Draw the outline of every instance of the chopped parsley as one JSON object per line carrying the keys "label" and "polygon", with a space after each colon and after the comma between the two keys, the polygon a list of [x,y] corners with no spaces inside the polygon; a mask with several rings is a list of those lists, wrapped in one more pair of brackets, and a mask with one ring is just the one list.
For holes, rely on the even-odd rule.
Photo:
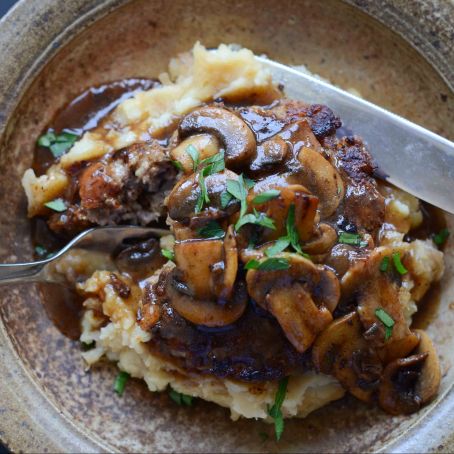
{"label": "chopped parsley", "polygon": [[230,202],[234,197],[228,192],[223,192],[221,195],[220,199],[221,203],[221,207],[224,209],[227,207]]}
{"label": "chopped parsley", "polygon": [[272,190],[262,192],[253,198],[252,203],[255,204],[261,204],[273,199],[279,196],[280,195],[280,191],[275,189],[270,189]]}
{"label": "chopped parsley", "polygon": [[255,181],[246,177],[245,176],[244,181],[245,185],[247,189],[251,189],[256,183]]}
{"label": "chopped parsley", "polygon": [[290,245],[290,240],[286,237],[282,237],[277,240],[274,244],[274,245],[270,247],[265,250],[265,255],[269,257],[271,257],[283,251]]}
{"label": "chopped parsley", "polygon": [[42,258],[46,257],[48,254],[48,253],[47,249],[40,245],[36,245],[34,250],[37,255]]}
{"label": "chopped parsley", "polygon": [[400,253],[398,252],[394,252],[392,255],[394,266],[397,272],[402,275],[406,274],[408,271],[403,264],[400,257]]}
{"label": "chopped parsley", "polygon": [[194,172],[196,171],[199,165],[200,157],[199,152],[192,144],[187,147],[186,148],[186,152],[191,158],[193,162],[193,168]]}
{"label": "chopped parsley", "polygon": [[224,231],[221,227],[218,222],[214,221],[210,221],[207,225],[197,230],[198,234],[205,238],[222,238],[226,235]]}
{"label": "chopped parsley", "polygon": [[61,156],[70,149],[77,139],[79,135],[69,132],[63,132],[60,134],[56,134],[54,131],[50,130],[48,132],[40,137],[37,142],[38,145],[47,148],[49,148],[53,155],[57,158]]}
{"label": "chopped parsley", "polygon": [[127,382],[130,376],[127,372],[122,371],[120,372],[119,372],[115,380],[114,385],[114,390],[117,394],[121,396],[123,393]]}
{"label": "chopped parsley", "polygon": [[281,408],[286,396],[288,383],[288,376],[279,381],[278,388],[275,397],[275,401],[272,407],[268,409],[268,413],[274,420],[276,441],[280,440],[284,430],[284,421],[282,413]]}
{"label": "chopped parsley", "polygon": [[57,212],[62,212],[66,210],[67,208],[65,203],[62,198],[58,198],[43,204],[47,207]]}
{"label": "chopped parsley", "polygon": [[450,234],[449,230],[446,227],[439,232],[437,234],[433,235],[433,241],[439,246],[443,245],[446,241],[448,238]]}
{"label": "chopped parsley", "polygon": [[199,195],[196,203],[195,212],[198,213],[202,211],[204,203],[208,203],[210,202],[210,198],[209,198],[205,180],[204,169],[202,169],[199,173],[199,183],[200,191],[201,191]]}
{"label": "chopped parsley", "polygon": [[175,160],[173,160],[171,161],[174,166],[180,171],[183,171],[184,170],[183,166],[180,161]]}
{"label": "chopped parsley", "polygon": [[161,250],[161,254],[166,258],[171,261],[175,261],[175,255],[173,251],[169,249],[165,249],[165,248]]}
{"label": "chopped parsley", "polygon": [[290,265],[288,260],[284,258],[279,258],[271,257],[273,258],[268,258],[262,261],[260,261],[253,259],[247,262],[244,269],[250,270],[252,269],[262,271],[271,271],[286,270],[290,268]]}
{"label": "chopped parsley", "polygon": [[295,251],[304,257],[310,259],[309,254],[303,252],[299,243],[299,235],[295,225],[295,205],[291,204],[289,208],[287,217],[286,224],[287,235],[278,239],[273,246],[266,249],[265,254],[269,257],[273,256],[280,252],[284,251],[287,247],[291,245]]}
{"label": "chopped parsley", "polygon": [[239,219],[235,225],[235,230],[239,230],[243,226],[247,224],[252,224],[268,228],[272,230],[276,229],[274,221],[263,213],[259,213],[254,208],[254,213],[247,214],[239,218]]}
{"label": "chopped parsley", "polygon": [[387,271],[389,266],[390,258],[389,256],[385,256],[382,260],[380,264],[379,268],[381,272],[385,272]]}
{"label": "chopped parsley", "polygon": [[352,245],[356,246],[365,247],[368,245],[368,242],[362,240],[360,235],[358,234],[350,233],[342,231],[339,234],[338,242],[340,243]]}
{"label": "chopped parsley", "polygon": [[179,405],[191,406],[193,402],[193,396],[185,395],[187,394],[180,393],[171,388],[169,391],[169,396],[173,401]]}
{"label": "chopped parsley", "polygon": [[389,339],[391,337],[392,333],[393,327],[395,323],[394,319],[383,309],[378,307],[375,311],[376,318],[377,317],[385,327],[385,341]]}

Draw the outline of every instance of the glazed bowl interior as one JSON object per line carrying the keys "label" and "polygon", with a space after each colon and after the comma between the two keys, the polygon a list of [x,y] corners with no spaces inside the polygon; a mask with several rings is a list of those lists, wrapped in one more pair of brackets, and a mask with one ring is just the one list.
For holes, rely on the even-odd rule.
{"label": "glazed bowl interior", "polygon": [[[192,47],[197,39],[210,48],[222,42],[239,44],[287,64],[301,64],[344,88],[357,90],[366,98],[449,138],[454,139],[454,97],[452,91],[429,63],[403,39],[358,9],[335,0],[293,2],[264,0],[243,2],[237,1],[138,0],[129,2],[78,31],[75,37],[59,48],[52,59],[34,77],[7,121],[0,148],[0,196],[2,209],[0,213],[1,261],[24,261],[32,257],[29,221],[26,217],[26,202],[20,183],[21,174],[30,166],[35,140],[57,110],[87,87],[127,77],[155,77],[166,69],[169,58]],[[395,449],[404,449],[412,430],[436,424],[436,415],[444,411],[454,379],[454,370],[450,367],[454,358],[453,311],[450,307],[454,290],[453,274],[454,254],[449,244],[446,250],[446,271],[440,294],[431,309],[428,331],[438,347],[444,375],[438,399],[420,412],[409,417],[392,417],[348,398],[327,406],[304,419],[286,422],[285,436],[279,444],[274,443],[272,426],[249,420],[231,422],[227,410],[199,400],[191,409],[175,406],[165,393],[153,394],[139,381],[131,380],[122,398],[113,393],[114,367],[105,364],[86,372],[78,343],[63,336],[48,318],[34,286],[0,288],[2,329],[5,336],[3,361],[12,361],[6,385],[10,404],[6,412],[13,421],[4,433],[5,441],[15,450],[99,450],[215,452],[256,451],[312,452],[377,450],[393,445]],[[23,434],[13,434],[14,425],[22,427]],[[268,433],[269,440],[262,440],[260,432]]]}

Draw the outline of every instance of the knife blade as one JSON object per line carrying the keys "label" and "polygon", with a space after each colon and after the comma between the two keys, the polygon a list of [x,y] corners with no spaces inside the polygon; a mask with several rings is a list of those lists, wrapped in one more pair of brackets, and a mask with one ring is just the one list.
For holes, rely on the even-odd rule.
{"label": "knife blade", "polygon": [[380,171],[387,181],[417,197],[454,214],[454,143],[424,128],[380,107],[296,69],[262,57],[256,57],[271,73],[274,81],[283,84],[286,95],[290,98],[297,99],[310,103],[326,104],[341,118],[343,126],[351,130],[364,140]]}

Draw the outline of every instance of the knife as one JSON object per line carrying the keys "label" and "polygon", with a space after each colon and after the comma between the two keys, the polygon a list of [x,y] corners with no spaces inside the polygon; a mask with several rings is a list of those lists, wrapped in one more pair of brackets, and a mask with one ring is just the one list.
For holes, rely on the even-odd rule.
{"label": "knife", "polygon": [[290,98],[297,99],[310,103],[324,104],[331,108],[341,119],[344,127],[350,129],[364,140],[379,169],[379,173],[389,182],[415,196],[449,212],[454,214],[454,143],[428,130],[382,108],[305,73],[263,57],[256,57],[271,73],[274,81],[283,84],[286,95]]}

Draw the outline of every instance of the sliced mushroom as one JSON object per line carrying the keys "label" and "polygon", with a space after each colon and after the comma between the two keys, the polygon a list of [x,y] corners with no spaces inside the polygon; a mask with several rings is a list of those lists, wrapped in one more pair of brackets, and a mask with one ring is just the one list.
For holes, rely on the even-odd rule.
{"label": "sliced mushroom", "polygon": [[318,199],[309,193],[303,185],[276,186],[272,188],[280,191],[279,196],[264,203],[260,204],[253,204],[252,201],[258,193],[254,191],[248,197],[249,205],[254,207],[258,211],[264,213],[274,221],[276,228],[275,230],[268,230],[264,232],[262,240],[267,241],[271,241],[286,235],[286,223],[290,206],[295,205],[295,226],[302,241],[309,239],[313,235],[315,217],[318,203]]}
{"label": "sliced mushroom", "polygon": [[243,120],[228,110],[223,108],[211,106],[205,106],[193,111],[184,117],[179,126],[179,134],[182,139],[194,134],[205,133],[211,134],[216,136],[224,147],[225,151],[225,160],[227,167],[235,169],[247,164],[253,159],[256,149],[256,142],[255,137],[252,131]]}
{"label": "sliced mushroom", "polygon": [[319,336],[313,345],[312,356],[313,362],[317,371],[336,377],[345,389],[360,400],[367,402],[371,401],[374,390],[378,387],[380,375],[382,370],[381,362],[374,350],[370,349],[362,335],[362,326],[356,311],[341,318],[334,320]]}
{"label": "sliced mushroom", "polygon": [[323,254],[329,252],[334,245],[336,244],[337,240],[337,234],[334,228],[328,224],[324,223],[321,223],[318,228],[314,238],[312,238],[307,242],[303,246],[303,250],[309,254],[313,255],[316,254]]}
{"label": "sliced mushroom", "polygon": [[220,274],[220,279],[214,283],[214,292],[221,300],[230,300],[232,297],[238,269],[238,250],[233,225],[230,225],[226,233],[223,244],[223,261],[219,267],[223,271]]}
{"label": "sliced mushroom", "polygon": [[[347,300],[354,298],[358,306],[357,310],[364,329],[368,334],[368,338],[376,347],[380,347],[380,353],[386,363],[392,359],[404,357],[415,347],[417,340],[414,334],[410,330],[404,315],[403,308],[400,300],[402,292],[406,291],[401,285],[401,277],[393,271],[391,262],[388,271],[384,272],[379,269],[384,257],[391,257],[394,252],[398,252],[398,248],[379,247],[373,250],[369,257],[365,260],[358,261],[343,277],[341,281],[343,299]],[[385,327],[378,318],[376,312],[381,307],[392,319],[394,323],[389,339],[385,339]]]}
{"label": "sliced mushroom", "polygon": [[214,155],[220,151],[220,145],[218,139],[214,136],[210,134],[196,134],[198,135],[191,136],[184,140],[177,146],[170,151],[170,155],[173,160],[177,161],[182,165],[184,173],[189,174],[194,171],[193,161],[190,155],[188,154],[187,149],[190,145],[194,146],[197,150],[199,154],[199,159],[202,160]]}
{"label": "sliced mushroom", "polygon": [[[191,221],[195,214],[197,202],[201,194],[201,190],[199,180],[199,171],[197,173],[183,177],[175,186],[166,201],[168,209],[168,213],[171,219],[187,224]],[[210,218],[216,219],[228,216],[239,209],[239,203],[236,199],[232,199],[224,209],[221,203],[221,195],[226,192],[227,180],[231,179],[234,180],[238,179],[238,175],[226,169],[225,171],[204,177],[208,195],[210,201],[208,211],[206,205],[204,208]]]}
{"label": "sliced mushroom", "polygon": [[183,286],[178,278],[178,273],[174,270],[168,277],[166,288],[166,294],[175,310],[183,317],[194,324],[215,327],[224,326],[233,323],[241,317],[245,310],[247,305],[247,293],[243,282],[239,282],[233,293],[233,300],[229,301],[217,301],[201,299],[197,299],[180,291]]}
{"label": "sliced mushroom", "polygon": [[417,330],[416,333],[420,340],[417,350],[409,357],[395,360],[387,365],[384,371],[382,381],[379,390],[379,403],[382,408],[389,413],[395,415],[412,413],[416,411],[422,406],[431,401],[437,394],[441,378],[440,367],[438,357],[434,347],[430,339],[424,331]]}
{"label": "sliced mushroom", "polygon": [[181,281],[187,286],[187,292],[197,299],[214,299],[216,296],[214,292],[213,271],[213,267],[217,264],[223,261],[223,241],[219,239],[189,239],[191,240],[177,241],[174,246],[175,260]]}
{"label": "sliced mushroom", "polygon": [[272,271],[251,270],[247,272],[246,279],[249,295],[261,306],[272,313],[276,318],[283,329],[286,336],[298,351],[303,352],[309,348],[317,336],[332,320],[331,313],[335,308],[339,299],[339,283],[332,272],[302,257],[295,254],[283,253],[276,256],[287,260],[290,265],[289,269]]}
{"label": "sliced mushroom", "polygon": [[298,159],[302,167],[302,174],[303,184],[315,195],[319,198],[319,209],[322,220],[333,214],[339,205],[344,196],[344,187],[342,179],[340,175],[332,164],[317,151],[315,149],[304,146],[299,152]]}
{"label": "sliced mushroom", "polygon": [[278,135],[276,135],[257,146],[256,156],[250,166],[250,170],[254,173],[257,172],[261,172],[270,168],[271,167],[284,162],[290,152],[288,143],[283,138]]}

